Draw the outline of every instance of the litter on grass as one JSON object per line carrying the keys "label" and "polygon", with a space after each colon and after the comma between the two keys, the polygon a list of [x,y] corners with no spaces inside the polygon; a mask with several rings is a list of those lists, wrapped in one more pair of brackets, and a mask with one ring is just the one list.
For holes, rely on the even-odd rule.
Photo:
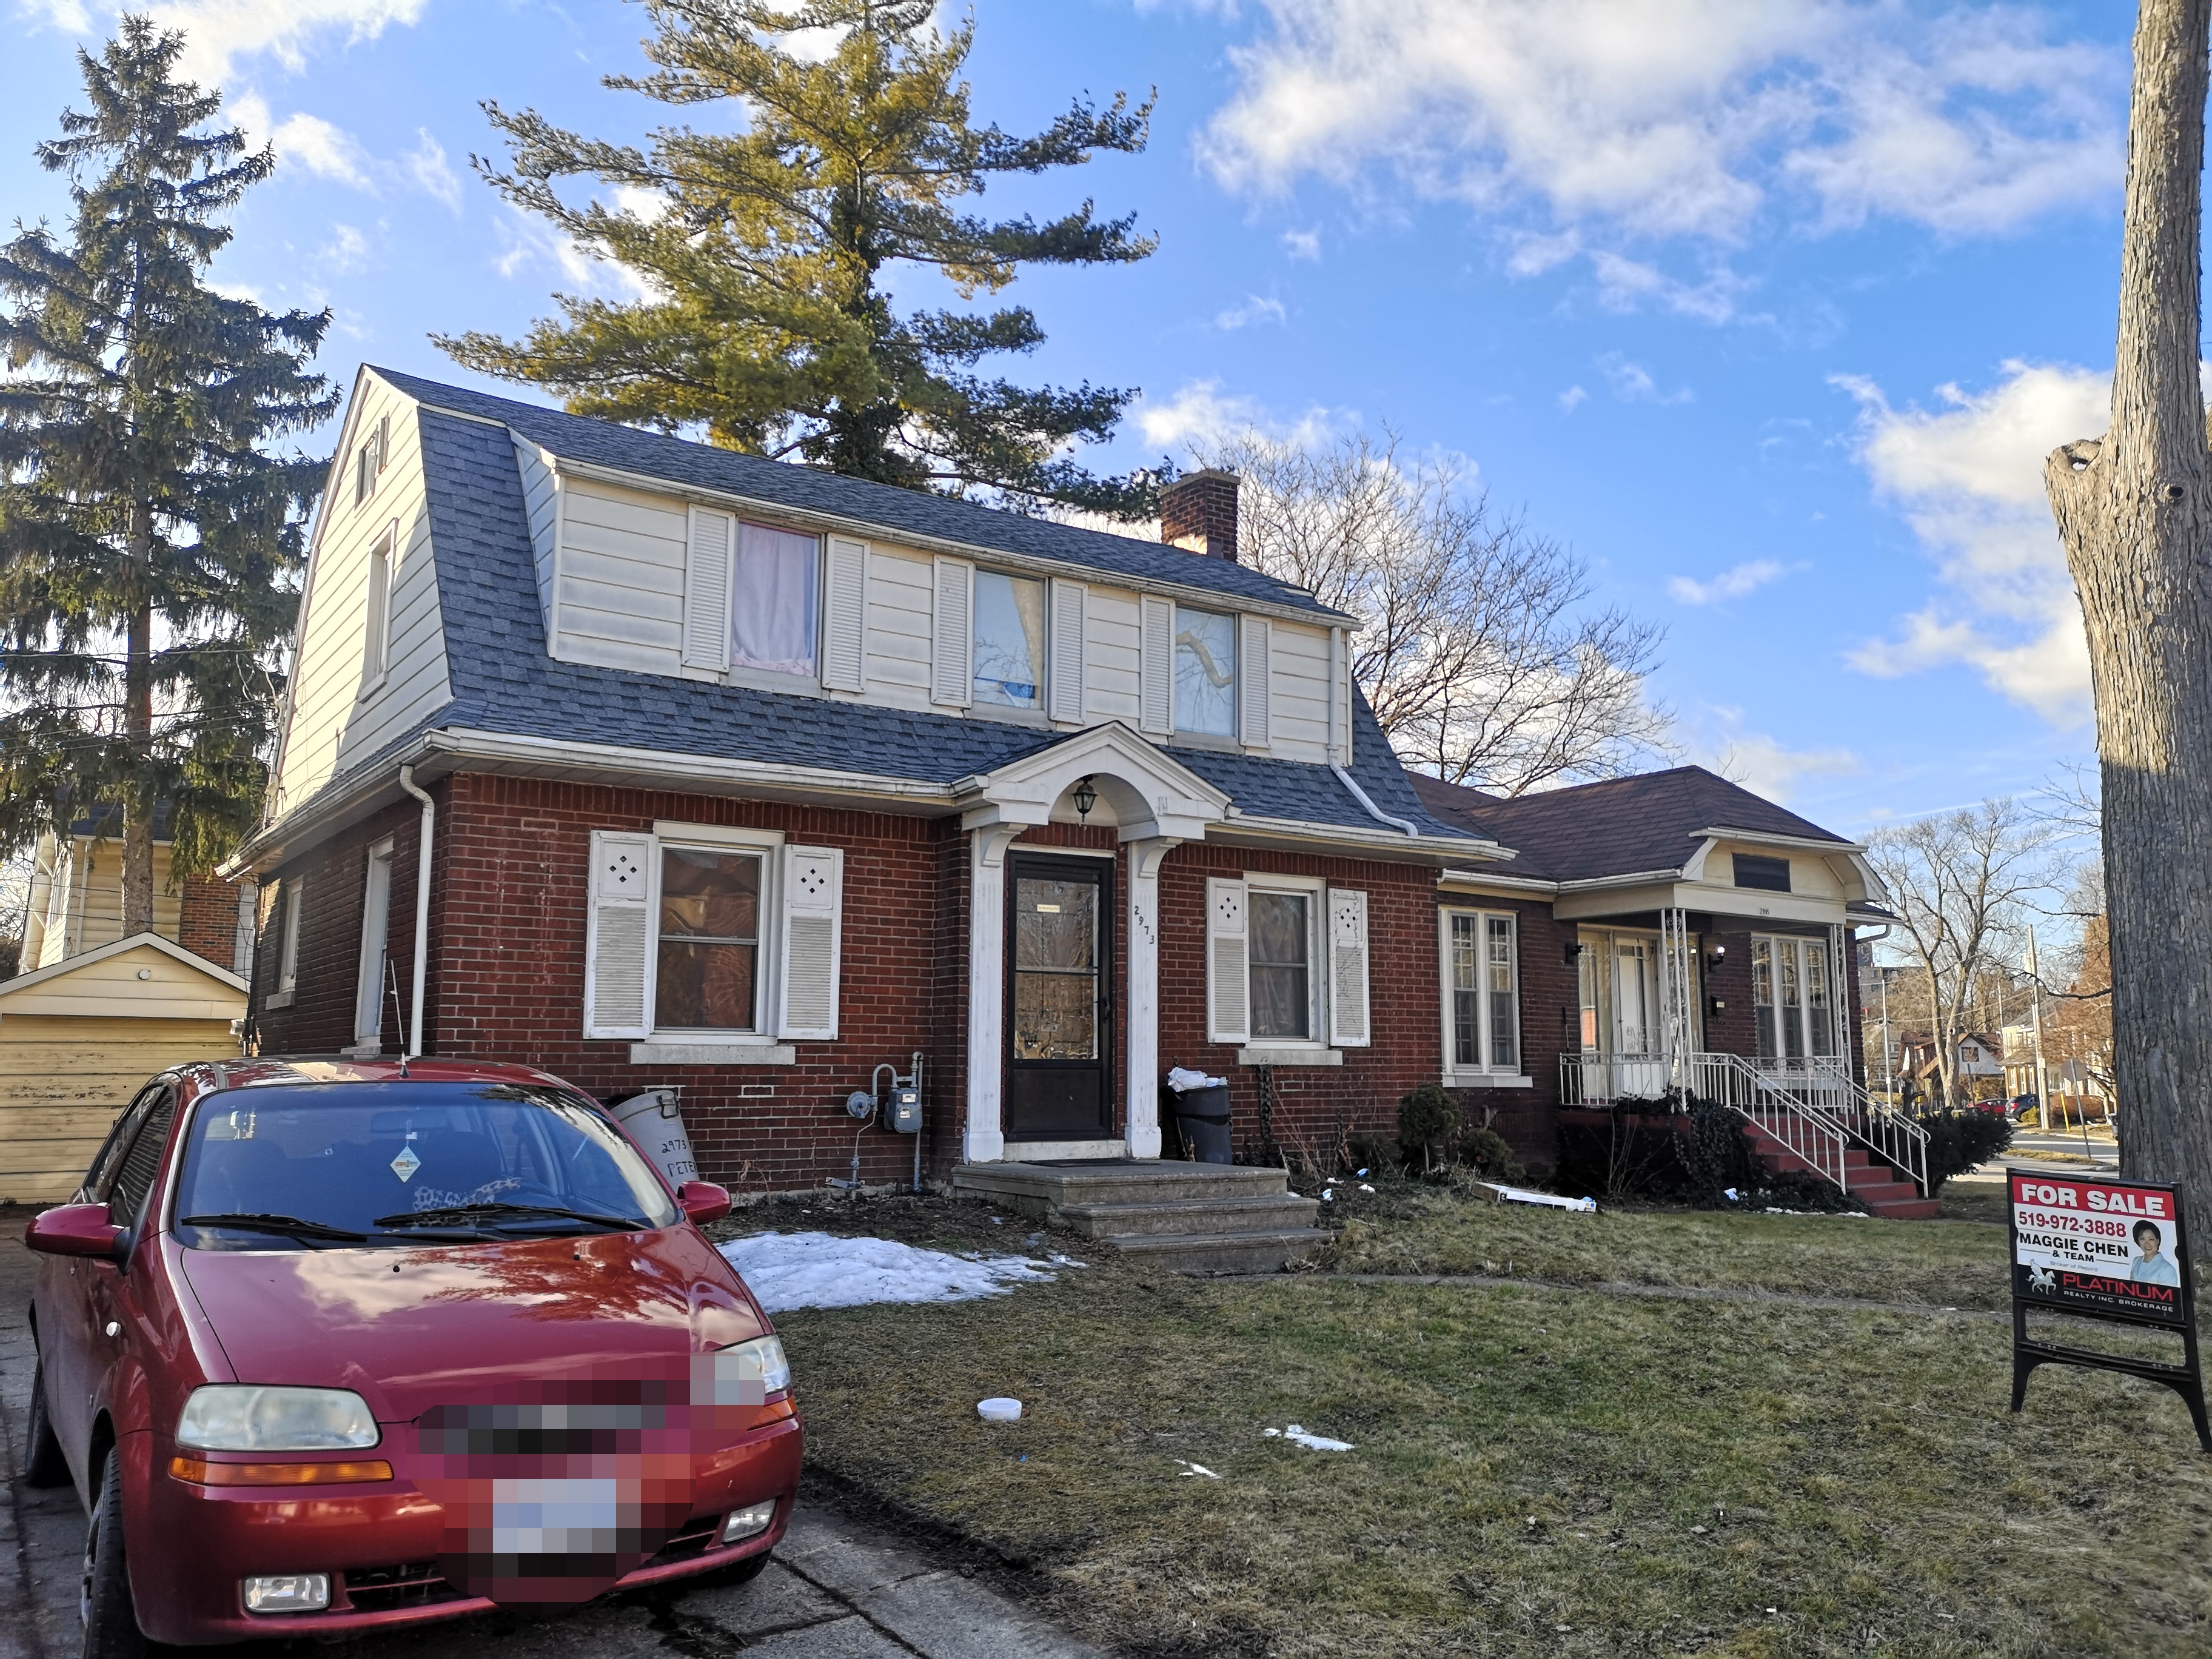
{"label": "litter on grass", "polygon": [[1776,1215],[1849,1218],[1870,1218],[1867,1212],[1852,1211],[1842,1212],[1808,1212],[1792,1209],[1768,1206],[1764,1210],[1764,1213]]}
{"label": "litter on grass", "polygon": [[1582,1212],[1595,1212],[1598,1207],[1594,1198],[1572,1199],[1496,1183],[1482,1183],[1501,1201],[1541,1206]]}
{"label": "litter on grass", "polygon": [[844,1238],[821,1232],[768,1233],[728,1242],[719,1248],[769,1314],[800,1307],[845,1307],[881,1303],[919,1304],[963,1300],[1008,1293],[1020,1285],[1054,1283],[1055,1267],[1084,1265],[1056,1254],[1049,1263],[1021,1257],[972,1257],[928,1250],[881,1238]]}
{"label": "litter on grass", "polygon": [[1292,1423],[1286,1429],[1279,1431],[1271,1427],[1264,1431],[1265,1435],[1272,1437],[1279,1436],[1308,1449],[1323,1451],[1347,1451],[1354,1449],[1352,1443],[1307,1431],[1300,1425]]}
{"label": "litter on grass", "polygon": [[1019,1420],[1024,1407],[1019,1400],[1010,1397],[992,1397],[978,1401],[978,1413],[984,1420],[993,1422],[1009,1422]]}
{"label": "litter on grass", "polygon": [[1181,1466],[1181,1474],[1185,1476],[1195,1476],[1218,1480],[1222,1478],[1218,1474],[1202,1465],[1177,1459],[1173,1461]]}

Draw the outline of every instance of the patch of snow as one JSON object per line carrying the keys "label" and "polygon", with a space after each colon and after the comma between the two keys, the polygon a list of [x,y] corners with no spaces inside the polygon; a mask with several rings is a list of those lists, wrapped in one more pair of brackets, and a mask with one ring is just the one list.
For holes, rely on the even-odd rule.
{"label": "patch of snow", "polygon": [[1271,1427],[1263,1431],[1264,1434],[1270,1437],[1279,1436],[1310,1449],[1326,1451],[1346,1451],[1355,1449],[1350,1443],[1309,1432],[1299,1425],[1292,1424],[1281,1431]]}
{"label": "patch of snow", "polygon": [[[971,1257],[928,1250],[881,1238],[844,1238],[821,1232],[769,1232],[720,1245],[720,1253],[741,1275],[764,1310],[771,1314],[799,1307],[844,1307],[880,1303],[919,1304],[963,1300],[1007,1293],[1018,1285],[1054,1282],[1052,1265],[1021,1257]],[[1084,1265],[1057,1255],[1054,1261],[1071,1267]]]}
{"label": "patch of snow", "polygon": [[1808,1212],[1770,1206],[1762,1212],[1767,1214],[1806,1217],[1831,1217],[1856,1218],[1873,1218],[1865,1212]]}

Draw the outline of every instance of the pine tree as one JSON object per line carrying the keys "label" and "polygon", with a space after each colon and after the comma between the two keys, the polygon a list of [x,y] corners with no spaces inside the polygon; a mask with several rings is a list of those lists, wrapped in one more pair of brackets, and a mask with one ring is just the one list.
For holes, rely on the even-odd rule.
{"label": "pine tree", "polygon": [[167,810],[174,878],[212,866],[256,818],[278,690],[275,665],[295,616],[304,526],[326,462],[264,454],[263,443],[327,419],[338,395],[306,368],[328,325],[328,313],[275,315],[207,285],[208,265],[232,236],[223,216],[275,164],[234,129],[208,129],[222,96],[173,78],[184,37],[129,16],[98,58],[79,52],[89,111],[63,114],[60,137],[37,147],[41,165],[69,177],[73,210],[66,246],[36,225],[0,248],[0,291],[15,303],[0,317],[0,344],[15,373],[0,379],[0,842],[20,847],[42,828],[94,804],[121,805],[124,931],[152,927],[155,808]]}
{"label": "pine tree", "polygon": [[[1068,457],[1073,444],[1109,437],[1133,391],[1023,387],[975,372],[984,358],[1031,350],[1045,337],[1029,309],[896,311],[880,282],[887,266],[935,270],[965,300],[1002,290],[1025,264],[1129,264],[1153,252],[1154,240],[1133,234],[1133,216],[1097,221],[1091,203],[1052,222],[982,219],[961,209],[998,174],[1034,174],[1145,146],[1151,110],[1118,94],[1103,113],[1081,99],[1041,134],[1026,138],[969,125],[969,87],[958,77],[973,41],[972,21],[944,37],[929,25],[934,0],[643,0],[656,33],[645,47],[658,72],[605,82],[676,106],[717,105],[742,112],[741,132],[659,129],[647,150],[582,138],[531,112],[483,106],[513,151],[507,171],[478,159],[478,170],[514,204],[544,216],[579,246],[642,278],[646,296],[628,303],[556,295],[564,319],[540,320],[520,343],[474,331],[436,342],[466,366],[559,392],[573,411],[669,429],[700,423],[716,444],[905,486],[963,493],[981,488],[1018,506],[1048,500],[1131,517],[1152,511],[1151,478],[1097,479]],[[614,203],[564,201],[561,181],[597,178]],[[836,43],[826,58],[793,50],[803,31]]]}

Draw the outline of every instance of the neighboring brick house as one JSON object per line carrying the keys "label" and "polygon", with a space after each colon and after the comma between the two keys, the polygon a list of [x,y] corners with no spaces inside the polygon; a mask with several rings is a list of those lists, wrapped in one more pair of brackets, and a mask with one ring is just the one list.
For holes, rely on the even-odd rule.
{"label": "neighboring brick house", "polygon": [[[912,1145],[845,1115],[878,1064],[924,1057],[927,1167],[1160,1155],[1159,1076],[1177,1063],[1231,1077],[1237,1139],[1325,1152],[1339,1134],[1389,1128],[1401,1093],[1437,1079],[1485,1107],[1534,1167],[1548,1168],[1561,1091],[1648,1082],[1665,1033],[1592,975],[1598,952],[1627,951],[1653,998],[1708,914],[1785,953],[1796,988],[1871,888],[1854,847],[1701,772],[1712,790],[1651,861],[1582,875],[1627,849],[1577,830],[1588,814],[1654,817],[1653,801],[1565,790],[1535,801],[1499,802],[1408,779],[1350,676],[1349,618],[1236,561],[1236,479],[1197,473],[1169,492],[1156,544],[763,460],[376,369],[362,370],[315,534],[270,816],[233,866],[262,883],[251,1025],[264,1052],[420,1052],[532,1061],[608,1097],[676,1085],[706,1174],[757,1189],[813,1187],[860,1162],[865,1181],[902,1178]],[[1801,1001],[1774,1063],[1851,1051],[1840,1027],[1815,1032]],[[1582,1048],[1577,1026],[1637,1036]]]}

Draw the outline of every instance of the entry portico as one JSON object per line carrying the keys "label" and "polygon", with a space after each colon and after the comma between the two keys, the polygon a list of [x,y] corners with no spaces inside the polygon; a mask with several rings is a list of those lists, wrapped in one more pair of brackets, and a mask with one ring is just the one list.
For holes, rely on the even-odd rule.
{"label": "entry portico", "polygon": [[[970,841],[968,1090],[964,1161],[1111,1157],[1158,1158],[1162,1147],[1156,1094],[1158,1066],[1158,872],[1167,853],[1186,842],[1200,840],[1231,811],[1228,796],[1116,721],[1089,730],[954,787]],[[1008,853],[1022,832],[1048,823],[1092,820],[1113,827],[1127,856],[1121,863],[1125,930],[1121,981],[1127,986],[1121,1054],[1099,1056],[1116,1062],[1124,1107],[1122,1135],[1059,1136],[1008,1146],[1006,1132],[1008,1003],[1014,986],[1007,959]],[[1081,811],[1075,794],[1080,786],[1090,805]]]}

